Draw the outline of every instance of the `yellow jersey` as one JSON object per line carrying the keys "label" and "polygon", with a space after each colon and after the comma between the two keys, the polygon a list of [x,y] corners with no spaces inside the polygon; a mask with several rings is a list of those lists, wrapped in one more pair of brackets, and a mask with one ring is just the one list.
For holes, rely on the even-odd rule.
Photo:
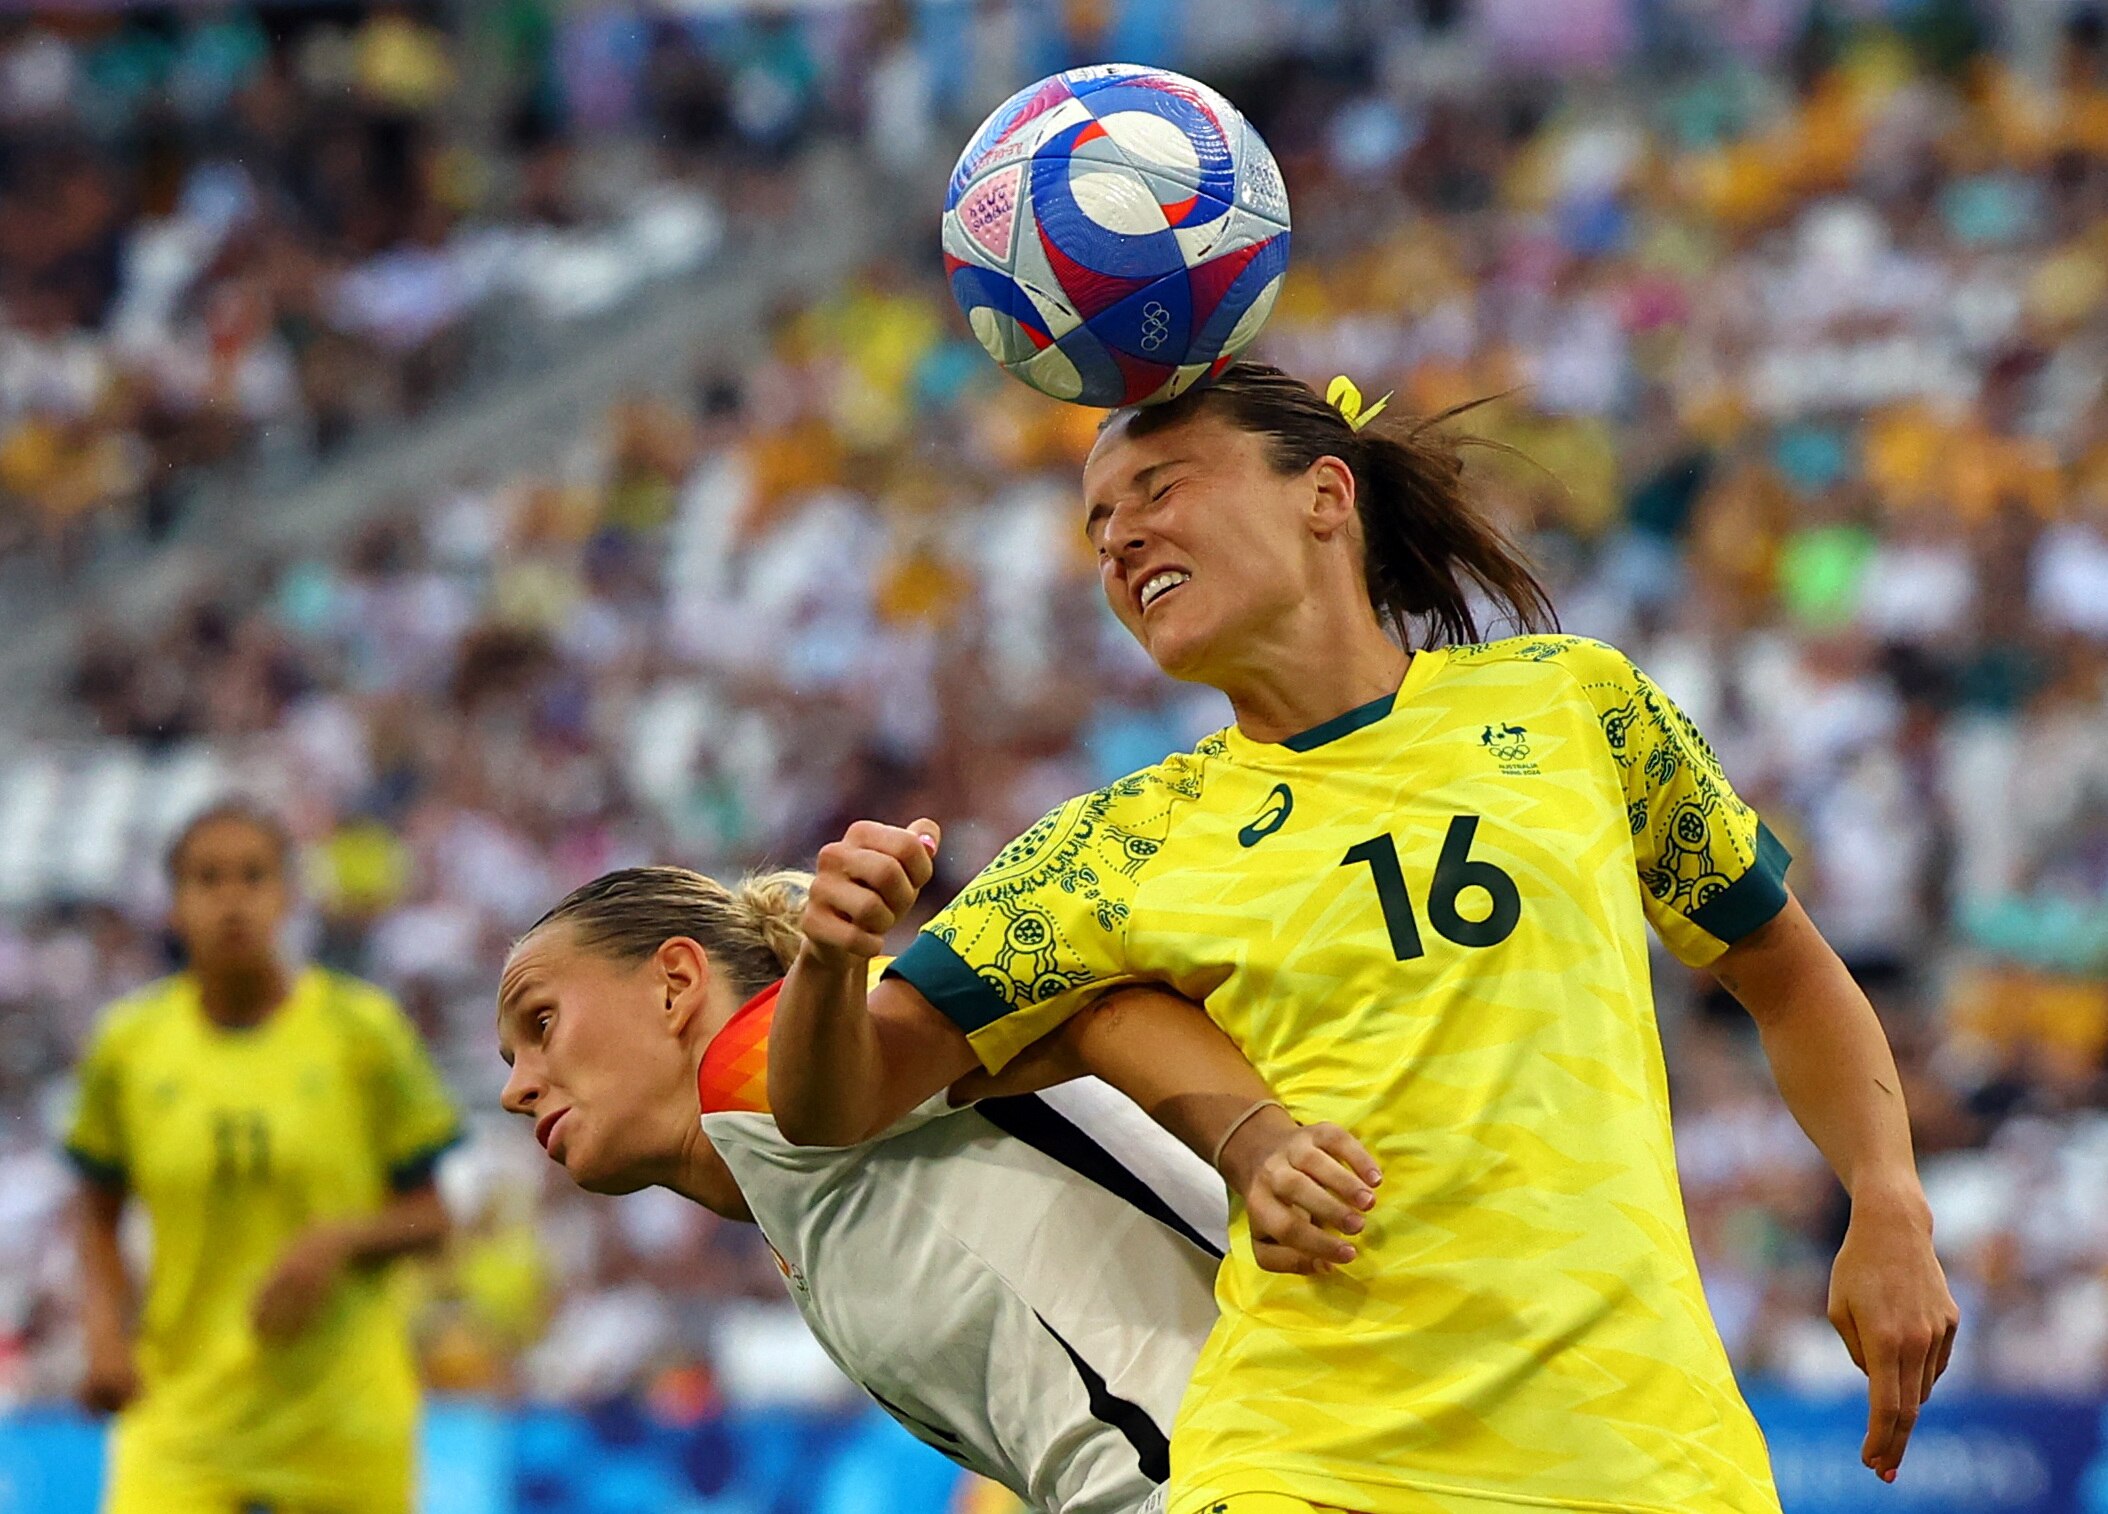
{"label": "yellow jersey", "polygon": [[1373,1514],[1564,1509],[1685,1514],[1778,1514],[1766,1451],[1707,1310],[1676,1179],[1666,1076],[1652,1004],[1646,924],[1687,964],[1705,964],[1784,907],[1786,853],[1734,792],[1695,726],[1620,651],[1581,638],[1544,636],[1416,653],[1398,692],[1280,744],[1256,742],[1233,729],[1056,810],[1016,840],[939,915],[892,968],[958,1024],[994,1069],[1109,987],[1134,979],[1167,983],[1204,1006],[1300,1119],[1336,1121],[1367,1144],[1386,1174],[1355,1263],[1320,1279],[1260,1272],[1240,1206],[1217,1288],[1222,1312],[1182,1406],[1172,1445],[1172,1514],[1195,1514],[1236,1495],[1267,1493]]}
{"label": "yellow jersey", "polygon": [[407,1330],[385,1268],[348,1269],[311,1328],[282,1346],[260,1342],[250,1324],[254,1299],[291,1244],[316,1224],[379,1212],[393,1194],[428,1182],[439,1154],[458,1137],[457,1115],[413,1027],[381,989],[316,967],[300,973],[286,1002],[254,1028],[220,1028],[204,1014],[195,980],[183,973],[151,985],[108,1009],[82,1062],[66,1149],[88,1180],[126,1191],[145,1207],[153,1248],[136,1341],[143,1393],[116,1426],[127,1456],[221,1483],[256,1501],[311,1505],[395,1467],[407,1474],[416,1413],[416,1383]]}

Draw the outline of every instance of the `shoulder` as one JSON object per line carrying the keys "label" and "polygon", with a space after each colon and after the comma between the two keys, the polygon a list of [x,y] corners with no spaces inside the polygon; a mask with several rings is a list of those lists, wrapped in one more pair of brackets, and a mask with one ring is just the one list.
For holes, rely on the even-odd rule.
{"label": "shoulder", "polygon": [[1636,670],[1630,658],[1618,648],[1591,638],[1567,635],[1529,635],[1449,648],[1450,666],[1464,673],[1502,671],[1526,675],[1533,670],[1545,678],[1570,680],[1584,688],[1631,685]]}
{"label": "shoulder", "polygon": [[1134,881],[1161,851],[1179,805],[1199,799],[1205,760],[1220,749],[1219,738],[1211,737],[1191,754],[1178,754],[1056,807],[1003,848],[964,892],[985,901],[1055,886],[1070,893]]}
{"label": "shoulder", "polygon": [[357,1023],[375,1025],[402,1020],[402,1011],[392,995],[380,986],[352,975],[321,967],[309,967],[305,973],[314,983],[324,1003],[335,1013]]}
{"label": "shoulder", "polygon": [[405,1013],[391,994],[374,983],[326,968],[309,967],[305,975],[309,988],[332,1027],[357,1047],[381,1052],[414,1032]]}
{"label": "shoulder", "polygon": [[1531,635],[1450,648],[1450,665],[1458,674],[1511,683],[1545,683],[1547,696],[1584,700],[1605,724],[1607,730],[1658,700],[1658,692],[1625,651],[1599,640],[1571,635]]}
{"label": "shoulder", "polygon": [[181,975],[172,975],[147,984],[111,1002],[98,1016],[88,1042],[90,1055],[118,1058],[148,1037],[176,1011],[184,981]]}

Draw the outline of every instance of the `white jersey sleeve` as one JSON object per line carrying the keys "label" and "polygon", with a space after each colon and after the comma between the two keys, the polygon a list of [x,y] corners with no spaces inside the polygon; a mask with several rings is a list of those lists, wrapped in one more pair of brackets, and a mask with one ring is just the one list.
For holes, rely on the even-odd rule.
{"label": "white jersey sleeve", "polygon": [[1119,1094],[1091,1079],[1038,1095],[994,1100],[954,1112],[934,1100],[877,1141],[842,1150],[791,1147],[765,1113],[726,1112],[703,1115],[704,1128],[738,1182],[785,1275],[793,1299],[826,1352],[900,1423],[963,1466],[1003,1484],[1044,1514],[1129,1514],[1156,1507],[1168,1468],[1171,1421],[1215,1312],[1211,1287],[1227,1229],[1226,1198],[1214,1174]]}

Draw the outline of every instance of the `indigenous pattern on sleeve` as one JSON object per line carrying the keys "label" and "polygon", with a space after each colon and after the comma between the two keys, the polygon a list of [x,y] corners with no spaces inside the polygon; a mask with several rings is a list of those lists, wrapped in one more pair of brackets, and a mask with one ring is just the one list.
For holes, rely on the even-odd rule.
{"label": "indigenous pattern on sleeve", "polygon": [[985,1063],[997,1067],[1104,991],[1132,977],[1122,966],[1125,936],[1140,878],[1161,852],[1175,805],[1198,798],[1205,747],[1191,758],[1177,758],[1061,805],[1009,844],[927,929],[893,967],[966,1031]]}
{"label": "indigenous pattern on sleeve", "polygon": [[[1675,954],[1699,967],[1776,915],[1786,900],[1783,877],[1790,856],[1752,809],[1735,794],[1719,761],[1695,723],[1621,651],[1580,637],[1533,638],[1520,655],[1536,661],[1558,661],[1581,685],[1600,718],[1604,740],[1619,771],[1648,918]],[[1497,654],[1506,643],[1458,650],[1455,660],[1464,665]]]}

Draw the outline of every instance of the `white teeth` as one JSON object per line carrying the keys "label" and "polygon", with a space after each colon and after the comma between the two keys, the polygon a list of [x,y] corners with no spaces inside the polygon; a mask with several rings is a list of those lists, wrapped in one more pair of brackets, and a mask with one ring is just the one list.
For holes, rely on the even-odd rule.
{"label": "white teeth", "polygon": [[1139,597],[1139,602],[1142,609],[1146,610],[1152,602],[1164,592],[1190,579],[1190,574],[1177,570],[1165,570],[1154,575],[1143,583]]}

